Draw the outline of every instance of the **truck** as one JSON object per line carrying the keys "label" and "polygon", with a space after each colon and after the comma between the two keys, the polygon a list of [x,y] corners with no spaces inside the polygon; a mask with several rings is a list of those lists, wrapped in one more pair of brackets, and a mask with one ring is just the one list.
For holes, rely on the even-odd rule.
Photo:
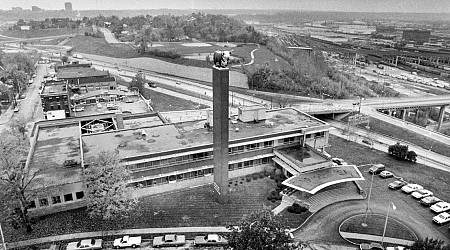
{"label": "truck", "polygon": [[127,235],[121,238],[115,239],[113,244],[114,248],[121,248],[130,247],[135,248],[140,246],[141,244],[141,240],[142,240],[141,236],[131,237]]}

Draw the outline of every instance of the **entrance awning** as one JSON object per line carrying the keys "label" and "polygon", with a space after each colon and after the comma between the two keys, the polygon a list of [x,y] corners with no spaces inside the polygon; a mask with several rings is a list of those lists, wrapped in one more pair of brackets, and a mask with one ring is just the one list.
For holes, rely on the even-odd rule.
{"label": "entrance awning", "polygon": [[287,164],[277,157],[273,157],[275,158],[272,158],[272,160],[293,175],[297,175],[300,173],[297,171],[293,168]]}
{"label": "entrance awning", "polygon": [[314,194],[320,190],[326,187],[336,184],[340,183],[353,181],[364,180],[362,175],[358,168],[354,165],[342,165],[344,166],[331,167],[320,169],[313,171],[305,173],[298,173],[282,182],[282,184],[292,188],[312,194]]}

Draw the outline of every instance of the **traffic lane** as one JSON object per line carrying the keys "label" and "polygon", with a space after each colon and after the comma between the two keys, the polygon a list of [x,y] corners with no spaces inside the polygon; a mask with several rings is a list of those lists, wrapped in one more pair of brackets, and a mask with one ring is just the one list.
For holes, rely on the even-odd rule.
{"label": "traffic lane", "polygon": [[[437,214],[430,210],[430,208],[421,204],[419,199],[415,199],[411,194],[407,194],[400,190],[393,190],[388,188],[389,183],[393,182],[397,178],[382,178],[378,175],[374,175],[371,199],[383,200],[387,200],[394,203],[398,207],[397,211],[403,213],[408,210],[409,216],[414,217],[426,225],[430,231],[435,231],[444,241],[450,242],[450,235],[448,227],[448,224],[444,224],[444,226],[440,226],[433,222],[432,219]],[[368,172],[370,166],[366,166],[360,168],[362,174],[367,181],[365,189],[369,192],[371,176],[373,175]],[[414,225],[408,225],[418,234],[421,232],[416,230]],[[401,211],[401,207],[405,207],[405,211]],[[395,171],[393,171],[395,175]]]}

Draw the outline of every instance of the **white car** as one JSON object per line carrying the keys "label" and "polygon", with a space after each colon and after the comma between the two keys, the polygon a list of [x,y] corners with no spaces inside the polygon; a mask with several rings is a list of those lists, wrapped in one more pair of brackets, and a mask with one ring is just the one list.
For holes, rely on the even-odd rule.
{"label": "white car", "polygon": [[130,247],[135,248],[140,246],[141,244],[141,236],[133,237],[128,236],[124,236],[121,238],[115,239],[113,245],[116,248],[121,248]]}
{"label": "white car", "polygon": [[422,190],[423,188],[423,187],[417,184],[409,184],[407,185],[402,187],[401,190],[406,193],[411,193],[418,190]]}
{"label": "white car", "polygon": [[439,202],[435,204],[430,207],[431,210],[437,213],[441,213],[446,211],[449,210],[450,210],[450,204],[446,202]]}
{"label": "white car", "polygon": [[86,240],[82,240],[79,242],[72,242],[68,244],[66,249],[69,250],[84,250],[101,249],[102,247],[102,239],[84,239]]}
{"label": "white car", "polygon": [[450,214],[446,212],[443,212],[438,215],[434,217],[433,216],[433,221],[438,224],[441,225],[445,223],[450,221]]}
{"label": "white car", "polygon": [[385,171],[387,170],[383,171],[378,175],[382,178],[388,178],[393,177],[393,173],[389,171]]}
{"label": "white car", "polygon": [[422,189],[423,190],[418,190],[413,192],[412,195],[413,197],[417,199],[421,199],[426,197],[428,196],[432,196],[433,194],[434,193],[428,190]]}

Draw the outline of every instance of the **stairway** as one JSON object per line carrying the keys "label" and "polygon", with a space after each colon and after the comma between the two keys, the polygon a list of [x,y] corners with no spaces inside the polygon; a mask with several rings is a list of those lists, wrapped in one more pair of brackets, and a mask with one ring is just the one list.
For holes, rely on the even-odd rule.
{"label": "stairway", "polygon": [[314,213],[322,208],[334,203],[342,201],[351,200],[362,200],[366,198],[363,195],[359,194],[354,187],[349,188],[344,188],[334,189],[327,191],[321,192],[314,195],[307,199],[305,202],[309,204],[309,211]]}

